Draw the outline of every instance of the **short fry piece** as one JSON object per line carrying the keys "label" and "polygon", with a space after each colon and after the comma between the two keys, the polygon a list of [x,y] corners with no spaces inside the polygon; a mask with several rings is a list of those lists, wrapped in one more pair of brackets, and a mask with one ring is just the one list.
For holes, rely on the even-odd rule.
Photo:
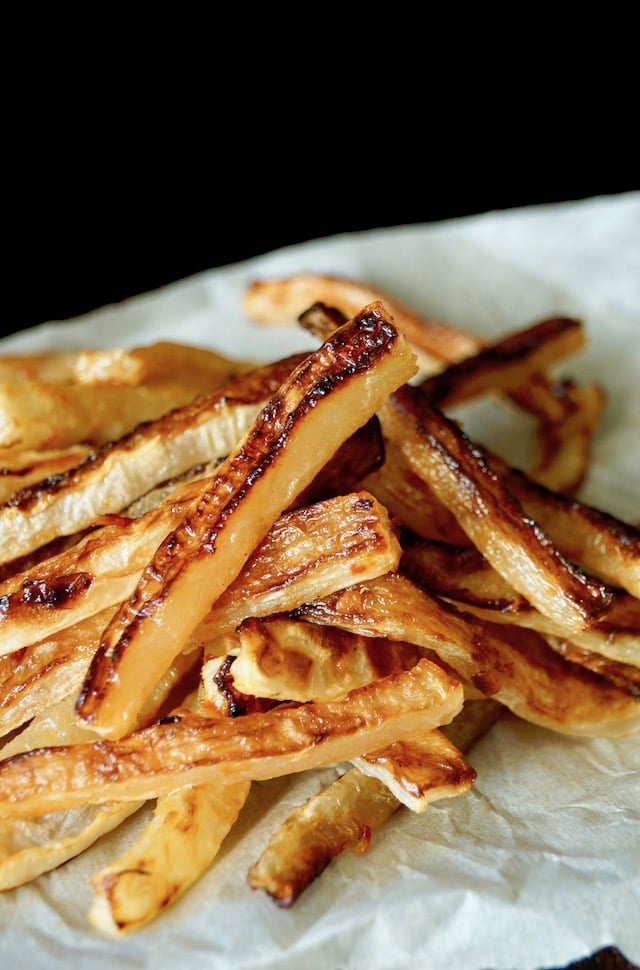
{"label": "short fry piece", "polygon": [[93,900],[88,916],[89,922],[101,931],[116,935],[123,935],[142,927],[183,894],[210,865],[243,806],[250,788],[249,780],[226,785],[214,783],[187,787],[170,793],[159,799],[152,818],[133,847],[115,862],[100,871],[92,878]]}
{"label": "short fry piece", "polygon": [[[288,817],[273,835],[259,859],[249,870],[248,882],[253,889],[264,889],[281,907],[289,907],[334,858],[350,847],[355,851],[367,850],[373,833],[402,805],[381,779],[364,775],[357,768],[353,768],[324,788]],[[427,738],[446,732],[459,751],[467,753],[498,719],[503,711],[502,706],[495,701],[466,701],[462,710],[446,728],[430,733]],[[424,765],[422,776],[423,791],[429,791],[429,771],[432,770],[432,800],[438,797],[438,778],[442,778],[436,757]]]}

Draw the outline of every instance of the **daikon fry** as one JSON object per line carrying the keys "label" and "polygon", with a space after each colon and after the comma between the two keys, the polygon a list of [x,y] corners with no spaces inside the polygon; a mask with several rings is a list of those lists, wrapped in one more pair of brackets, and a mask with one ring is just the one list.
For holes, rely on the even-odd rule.
{"label": "daikon fry", "polygon": [[320,302],[339,309],[346,318],[352,317],[365,305],[375,302],[384,304],[398,328],[405,336],[417,353],[421,369],[428,372],[441,369],[443,362],[452,362],[463,358],[479,349],[479,342],[477,338],[443,322],[422,316],[395,298],[363,282],[342,277],[317,274],[299,274],[288,278],[255,280],[246,290],[244,296],[244,310],[253,321],[265,324],[291,324],[297,322],[299,316],[313,304]]}
{"label": "daikon fry", "polygon": [[[326,500],[285,514],[277,521],[242,569],[240,574],[189,638],[186,648],[210,648],[211,640],[233,630],[244,618],[291,610],[309,600],[329,594],[353,582],[354,578],[372,578],[395,568],[399,562],[400,548],[385,509],[364,491]],[[48,705],[79,689],[104,630],[118,607],[114,606],[53,634],[37,643],[0,658],[0,736],[17,727]]]}
{"label": "daikon fry", "polygon": [[284,701],[290,700],[302,702],[334,700],[391,672],[410,669],[422,655],[415,645],[363,637],[334,628],[320,626],[277,616],[262,620],[246,619],[238,629],[237,656],[231,668],[231,676],[235,687],[244,694]]}
{"label": "daikon fry", "polygon": [[153,920],[168,906],[185,893],[210,865],[243,806],[250,788],[250,780],[223,785],[215,783],[184,787],[159,798],[152,818],[129,851],[92,877],[93,898],[88,917],[90,923],[101,931],[114,935],[122,935],[136,930]]}
{"label": "daikon fry", "polygon": [[418,387],[433,405],[443,410],[486,393],[506,392],[521,387],[531,375],[540,373],[561,358],[578,350],[584,345],[585,338],[581,322],[570,318],[554,317],[514,332],[482,349],[475,354],[447,367],[444,371],[423,380]]}
{"label": "daikon fry", "polygon": [[453,514],[474,544],[501,575],[543,614],[560,623],[570,631],[577,632],[589,626],[605,613],[611,604],[612,594],[602,584],[588,577],[562,556],[535,522],[531,521],[497,475],[493,473],[481,450],[457,426],[429,404],[419,391],[406,386],[397,391],[380,412],[384,434],[398,441],[412,470],[423,479]]}
{"label": "daikon fry", "polygon": [[100,515],[120,511],[159,483],[182,474],[193,467],[227,455],[250,426],[259,410],[269,399],[299,360],[299,356],[259,368],[207,395],[137,427],[118,441],[111,441],[91,453],[78,464],[52,479],[37,482],[15,494],[8,503],[0,507],[0,563],[25,554],[60,535],[70,535],[88,526]]}
{"label": "daikon fry", "polygon": [[100,803],[154,798],[186,785],[262,780],[347,760],[396,741],[416,737],[451,720],[463,706],[463,687],[432,662],[422,658],[410,671],[388,676],[352,692],[339,701],[278,708],[237,718],[206,718],[184,710],[118,740],[32,750],[0,762],[0,817],[27,817],[91,802]]}
{"label": "daikon fry", "polygon": [[457,606],[494,622],[523,626],[571,643],[577,648],[598,653],[612,661],[640,667],[640,601],[619,590],[615,591],[613,600],[605,618],[580,633],[570,633],[560,624],[542,615],[501,576],[475,548],[462,548],[422,539],[406,532],[402,537],[401,572],[419,585],[451,601]]}
{"label": "daikon fry", "polygon": [[[281,907],[289,907],[333,859],[349,848],[356,852],[367,851],[374,832],[402,805],[384,781],[377,777],[365,775],[356,768],[351,768],[332,783],[324,787],[287,818],[273,834],[258,860],[249,870],[248,881],[252,888],[265,890]],[[444,728],[429,734],[429,738],[446,730],[457,748],[466,754],[504,712],[502,706],[495,701],[478,701],[466,701],[461,712]],[[429,771],[433,770],[431,795],[437,798],[441,767],[436,753],[435,758],[422,764],[422,786],[424,791],[429,791]]]}
{"label": "daikon fry", "polygon": [[540,420],[537,430],[538,454],[536,462],[530,473],[533,479],[552,490],[573,496],[581,486],[589,468],[592,439],[601,419],[606,400],[604,390],[599,385],[579,386],[569,385],[564,388],[564,393],[570,403],[569,412],[559,421]]}
{"label": "daikon fry", "polygon": [[640,708],[626,692],[608,684],[579,667],[567,663],[534,631],[495,624],[456,610],[397,574],[390,575],[354,586],[323,600],[300,608],[295,615],[314,622],[334,625],[360,634],[412,642],[434,652],[462,678],[527,721],[564,733],[587,736],[622,736],[634,733],[640,726]]}
{"label": "daikon fry", "polygon": [[123,605],[107,629],[79,697],[78,713],[105,736],[121,736],[127,732],[146,693],[236,575],[279,515],[310,482],[339,446],[378,410],[391,391],[415,373],[415,357],[377,304],[366,308],[293,371],[235,451],[229,457],[197,505],[160,547],[145,571],[132,597]]}

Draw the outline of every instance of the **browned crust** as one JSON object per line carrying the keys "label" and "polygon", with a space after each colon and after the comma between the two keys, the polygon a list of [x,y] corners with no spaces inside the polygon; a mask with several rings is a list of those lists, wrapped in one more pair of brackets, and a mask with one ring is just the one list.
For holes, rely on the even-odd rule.
{"label": "browned crust", "polygon": [[[587,627],[605,614],[612,601],[612,594],[604,585],[588,577],[564,557],[538,525],[526,516],[519,503],[492,469],[482,448],[472,443],[460,428],[432,406],[417,389],[405,385],[392,395],[383,412],[383,431],[399,435],[398,420],[421,444],[415,470],[426,477],[426,481],[436,494],[454,513],[472,540],[490,561],[498,537],[527,557],[533,580],[522,588],[520,574],[506,577],[513,586],[535,604],[541,612],[574,629]],[[557,601],[538,590],[538,586],[557,589]],[[494,566],[504,575],[501,565],[493,561]]]}
{"label": "browned crust", "polygon": [[147,441],[159,438],[167,440],[184,431],[185,427],[195,425],[204,420],[214,411],[231,403],[240,404],[258,403],[267,399],[273,394],[304,356],[297,354],[272,364],[268,364],[235,379],[213,393],[201,396],[184,406],[174,409],[156,420],[144,422],[120,439],[110,442],[91,452],[76,465],[58,474],[52,475],[24,489],[19,490],[0,507],[0,515],[3,508],[17,509],[26,514],[64,490],[79,491],[114,454],[125,456],[136,450]]}
{"label": "browned crust", "polygon": [[584,344],[584,334],[581,322],[572,318],[553,317],[511,334],[483,349],[473,356],[450,365],[441,373],[427,378],[418,386],[432,404],[443,409],[487,391],[495,390],[510,391],[515,388],[534,371],[540,371],[560,357],[578,350]]}

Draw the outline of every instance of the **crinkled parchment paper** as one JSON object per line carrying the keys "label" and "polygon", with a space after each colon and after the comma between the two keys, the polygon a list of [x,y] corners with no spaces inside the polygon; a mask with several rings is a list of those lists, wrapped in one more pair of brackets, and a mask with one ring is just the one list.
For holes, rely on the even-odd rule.
{"label": "crinkled parchment paper", "polygon": [[[96,970],[148,967],[273,968],[476,970],[559,966],[614,942],[630,960],[640,961],[640,739],[583,740],[557,735],[509,717],[476,748],[471,759],[479,775],[469,795],[436,803],[420,817],[402,809],[375,838],[366,855],[343,854],[288,912],[246,887],[246,872],[281,819],[335,770],[258,785],[217,863],[182,900],[146,929],[122,941],[102,938],[86,924],[90,875],[130,841],[136,820],[75,860],[29,886],[0,897],[0,967],[62,968],[90,966]],[[583,318],[589,338],[588,348],[564,366],[564,372],[605,383],[610,398],[606,416],[595,443],[594,468],[582,493],[585,499],[631,521],[640,520],[640,192],[626,195],[498,213],[422,227],[416,226],[335,237],[283,250],[240,265],[218,269],[71,322],[49,324],[6,340],[3,350],[22,351],[80,346],[131,346],[162,338],[202,344],[230,354],[268,360],[312,345],[309,337],[294,330],[259,329],[243,319],[239,298],[251,278],[303,271],[331,272],[363,278],[431,314],[492,337],[558,312]],[[472,433],[509,453],[519,435],[501,419],[475,421]]]}

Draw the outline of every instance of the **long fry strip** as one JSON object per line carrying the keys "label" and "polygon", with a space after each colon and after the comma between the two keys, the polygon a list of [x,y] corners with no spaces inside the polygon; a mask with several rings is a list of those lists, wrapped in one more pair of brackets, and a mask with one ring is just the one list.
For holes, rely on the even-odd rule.
{"label": "long fry strip", "polygon": [[70,535],[84,528],[100,515],[121,510],[160,482],[174,477],[201,463],[227,455],[250,426],[259,410],[269,399],[300,359],[300,355],[258,369],[208,395],[138,427],[121,439],[107,444],[90,454],[76,466],[52,478],[37,482],[14,495],[0,510],[0,563],[23,555],[60,535]]}
{"label": "long fry strip", "polygon": [[416,737],[451,720],[463,706],[463,687],[432,662],[422,658],[410,671],[385,677],[334,702],[283,707],[238,718],[205,718],[189,712],[178,713],[120,740],[33,750],[0,762],[0,817],[26,817],[90,802],[126,801],[153,798],[189,784],[262,780],[346,760],[400,740]]}
{"label": "long fry strip", "polygon": [[466,681],[470,682],[482,693],[499,701],[524,720],[565,733],[587,736],[622,736],[633,733],[640,727],[640,706],[625,692],[564,661],[534,631],[501,626],[459,612],[398,575],[389,575],[351,588],[326,599],[300,608],[296,615],[318,623],[335,625],[347,630],[366,635],[412,642],[434,652]]}
{"label": "long fry strip", "polygon": [[487,392],[510,391],[519,387],[533,374],[538,373],[562,357],[580,349],[584,343],[584,333],[580,321],[569,318],[549,318],[523,330],[519,330],[484,348],[474,355],[448,367],[443,372],[424,379],[419,386],[422,392],[434,406],[444,409],[471,399]]}
{"label": "long fry strip", "polygon": [[475,545],[504,577],[542,613],[574,632],[584,629],[604,614],[611,604],[611,593],[601,584],[587,577],[562,556],[536,524],[530,521],[497,475],[493,473],[481,450],[471,442],[457,426],[429,404],[419,391],[407,386],[398,390],[380,412],[384,433],[400,443],[412,469],[423,478],[439,498],[454,514]]}
{"label": "long fry strip", "polygon": [[197,506],[159,548],[130,600],[123,605],[105,633],[78,701],[78,714],[106,736],[122,736],[133,723],[140,702],[221,593],[231,583],[278,516],[311,481],[340,445],[380,408],[388,394],[415,373],[415,357],[387,319],[381,306],[371,305],[295,369],[272,401],[260,414],[240,446],[230,456]]}

